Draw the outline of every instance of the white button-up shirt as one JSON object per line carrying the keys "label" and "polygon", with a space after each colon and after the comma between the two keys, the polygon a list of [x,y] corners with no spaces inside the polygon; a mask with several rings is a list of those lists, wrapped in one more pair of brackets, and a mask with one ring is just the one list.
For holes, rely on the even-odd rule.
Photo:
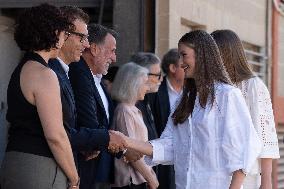
{"label": "white button-up shirt", "polygon": [[179,92],[174,89],[171,84],[169,80],[168,79],[167,77],[166,80],[166,81],[168,92],[169,97],[170,109],[172,113],[173,108],[177,106],[176,105],[179,98],[180,100],[180,98],[182,94],[183,90],[182,90]]}
{"label": "white button-up shirt", "polygon": [[62,61],[58,56],[57,59],[57,60],[60,62],[61,66],[66,74],[68,79],[69,79],[68,73],[69,71],[69,66]]}
{"label": "white button-up shirt", "polygon": [[213,108],[209,103],[204,110],[200,105],[197,96],[193,113],[185,122],[175,126],[170,118],[165,129],[160,138],[155,140],[150,141],[153,146],[153,159],[149,159],[156,164],[174,164],[175,171],[176,185],[176,189],[228,189],[231,181],[231,177],[233,172],[241,169],[245,172],[249,172],[258,156],[261,149],[261,143],[253,126],[249,112],[241,93],[239,89],[226,84],[216,84],[215,89],[216,93]]}
{"label": "white button-up shirt", "polygon": [[104,106],[105,111],[107,116],[108,121],[109,119],[109,108],[108,110],[109,106],[108,100],[107,98],[104,91],[103,90],[101,86],[101,81],[102,75],[100,74],[95,75],[93,74],[94,81],[96,86],[99,93]]}

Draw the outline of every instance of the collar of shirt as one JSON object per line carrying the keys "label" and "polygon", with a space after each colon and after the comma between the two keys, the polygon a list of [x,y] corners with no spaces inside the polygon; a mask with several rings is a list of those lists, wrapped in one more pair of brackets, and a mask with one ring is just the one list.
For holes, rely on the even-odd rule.
{"label": "collar of shirt", "polygon": [[167,77],[166,78],[167,86],[170,91],[171,89],[171,92],[176,93],[174,94],[181,95],[183,91],[182,89],[180,92],[179,92],[174,89],[171,84]]}
{"label": "collar of shirt", "polygon": [[60,63],[68,78],[69,66],[62,61],[58,56],[57,59]]}
{"label": "collar of shirt", "polygon": [[103,74],[95,74],[91,73],[93,74],[93,78],[98,91],[100,96],[103,103],[104,108],[106,113],[107,118],[109,121],[109,110],[108,112],[109,105],[107,97],[100,84],[101,83],[102,75]]}
{"label": "collar of shirt", "polygon": [[96,84],[100,84],[101,83],[102,75],[103,74],[93,74],[93,77]]}
{"label": "collar of shirt", "polygon": [[134,105],[136,104],[132,104],[125,102],[121,102],[121,106],[122,105],[126,107],[136,114],[142,114],[142,112]]}

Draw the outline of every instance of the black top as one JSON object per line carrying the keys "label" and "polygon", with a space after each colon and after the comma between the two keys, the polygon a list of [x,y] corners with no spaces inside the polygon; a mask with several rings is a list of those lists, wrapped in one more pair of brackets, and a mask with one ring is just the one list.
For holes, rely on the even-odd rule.
{"label": "black top", "polygon": [[6,117],[8,122],[10,122],[11,126],[9,129],[9,134],[8,143],[6,151],[15,151],[33,154],[48,157],[53,157],[46,140],[44,135],[42,126],[39,117],[36,106],[29,103],[24,96],[21,89],[20,84],[20,74],[23,66],[27,61],[32,60],[47,67],[49,66],[42,57],[35,53],[30,52],[25,54],[23,58],[12,74],[8,87],[7,96],[8,108]]}

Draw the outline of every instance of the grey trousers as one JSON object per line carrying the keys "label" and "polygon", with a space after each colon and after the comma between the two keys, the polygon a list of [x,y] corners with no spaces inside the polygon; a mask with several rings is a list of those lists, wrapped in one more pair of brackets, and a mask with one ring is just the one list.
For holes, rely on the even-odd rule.
{"label": "grey trousers", "polygon": [[1,189],[67,189],[67,179],[65,175],[60,168],[56,163],[54,159],[36,155],[26,153],[18,152],[6,152],[2,165],[0,179]]}

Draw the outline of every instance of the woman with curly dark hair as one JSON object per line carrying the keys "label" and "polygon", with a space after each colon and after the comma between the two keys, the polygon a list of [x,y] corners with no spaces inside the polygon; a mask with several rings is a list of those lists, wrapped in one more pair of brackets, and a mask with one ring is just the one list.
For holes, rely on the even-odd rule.
{"label": "woman with curly dark hair", "polygon": [[49,59],[57,57],[59,50],[62,46],[66,38],[65,31],[72,26],[62,14],[58,8],[47,4],[43,4],[39,6],[26,9],[20,16],[16,23],[14,37],[20,49],[26,52],[23,58],[12,74],[7,91],[8,103],[7,119],[10,123],[8,143],[4,160],[2,165],[1,176],[1,189],[18,189],[22,188],[33,189],[58,188],[56,189],[78,188],[79,179],[75,165],[71,148],[67,134],[63,127],[59,85],[55,73],[49,68],[47,63]]}
{"label": "woman with curly dark hair", "polygon": [[186,81],[182,96],[179,104],[169,119],[166,128],[159,139],[153,140],[148,143],[141,143],[125,137],[129,148],[132,148],[145,154],[150,156],[152,163],[170,164],[174,164],[177,189],[195,189],[199,188],[214,189],[240,189],[246,173],[249,172],[259,153],[261,145],[258,137],[253,127],[252,121],[247,107],[239,89],[233,87],[222,62],[218,48],[212,37],[204,31],[197,30],[185,34],[179,41],[178,45],[178,49],[185,73]]}
{"label": "woman with curly dark hair", "polygon": [[261,184],[261,188],[270,189],[272,188],[272,180],[271,176],[272,172],[272,159],[276,159],[280,158],[279,152],[278,141],[275,126],[272,105],[269,92],[267,88],[261,79],[254,75],[249,66],[248,61],[247,61],[242,43],[236,33],[230,30],[217,30],[211,34],[213,37],[219,48],[224,64],[233,84],[241,90],[250,112],[254,126],[259,136],[262,141],[263,147],[259,158],[251,172],[247,176],[244,183],[244,189],[259,189]]}

